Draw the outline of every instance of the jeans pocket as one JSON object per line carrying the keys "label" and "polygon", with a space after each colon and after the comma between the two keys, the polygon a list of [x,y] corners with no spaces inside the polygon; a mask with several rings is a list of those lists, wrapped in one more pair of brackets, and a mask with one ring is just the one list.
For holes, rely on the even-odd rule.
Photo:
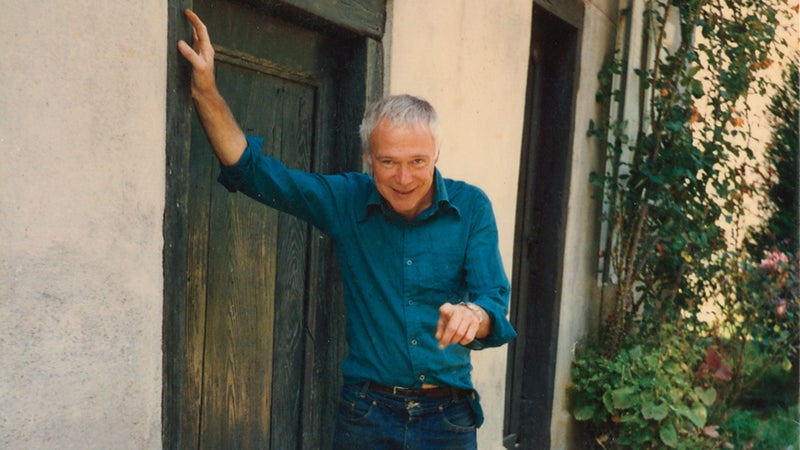
{"label": "jeans pocket", "polygon": [[441,415],[445,425],[453,431],[460,432],[473,432],[476,428],[475,418],[471,408],[465,400],[454,402],[440,408]]}
{"label": "jeans pocket", "polygon": [[344,420],[353,423],[365,420],[370,414],[375,404],[373,400],[366,396],[362,396],[355,390],[345,387],[342,391],[342,396],[339,402],[339,416]]}

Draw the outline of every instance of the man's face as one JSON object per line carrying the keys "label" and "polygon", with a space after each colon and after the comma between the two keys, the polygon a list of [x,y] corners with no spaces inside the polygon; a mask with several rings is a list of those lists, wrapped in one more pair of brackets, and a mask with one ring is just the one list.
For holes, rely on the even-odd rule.
{"label": "man's face", "polygon": [[395,212],[410,220],[431,205],[433,198],[433,188],[434,168],[438,158],[433,137],[428,127],[424,125],[394,125],[383,120],[376,127],[370,136],[371,155],[364,155],[367,162],[371,167],[376,186],[379,192]]}

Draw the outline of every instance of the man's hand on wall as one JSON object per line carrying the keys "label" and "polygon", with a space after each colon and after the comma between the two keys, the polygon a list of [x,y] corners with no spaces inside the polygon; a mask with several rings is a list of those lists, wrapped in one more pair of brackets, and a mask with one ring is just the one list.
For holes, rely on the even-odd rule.
{"label": "man's hand on wall", "polygon": [[183,40],[178,41],[178,48],[180,52],[184,57],[192,66],[192,84],[193,96],[204,93],[209,93],[216,90],[216,84],[214,74],[214,58],[215,54],[207,28],[197,15],[192,11],[188,9],[184,11],[186,17],[192,25],[193,33],[193,42],[191,46]]}

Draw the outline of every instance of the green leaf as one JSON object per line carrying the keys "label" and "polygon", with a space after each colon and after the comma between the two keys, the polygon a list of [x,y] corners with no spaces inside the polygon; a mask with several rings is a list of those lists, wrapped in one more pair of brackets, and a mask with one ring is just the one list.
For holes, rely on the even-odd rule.
{"label": "green leaf", "polygon": [[636,390],[632,387],[624,387],[615,390],[611,392],[611,396],[612,402],[614,409],[626,409],[631,407],[636,404]]}
{"label": "green leaf", "polygon": [[676,430],[672,423],[668,423],[664,426],[660,428],[659,435],[662,442],[667,446],[672,448],[676,447],[678,442],[678,438]]}
{"label": "green leaf", "polygon": [[676,132],[680,131],[682,129],[683,123],[682,121],[666,121],[664,124],[665,128],[671,131]]}
{"label": "green leaf", "polygon": [[614,411],[614,407],[612,399],[611,391],[605,391],[605,392],[602,397],[602,400],[603,404],[608,412],[613,413]]}
{"label": "green leaf", "polygon": [[704,427],[707,419],[707,412],[705,407],[700,403],[696,403],[690,408],[683,406],[679,407],[675,409],[678,414],[690,420],[696,427],[700,428]]}
{"label": "green leaf", "polygon": [[704,91],[703,86],[701,81],[697,80],[693,80],[691,83],[690,87],[692,95],[696,98],[700,98],[704,95]]}
{"label": "green leaf", "polygon": [[586,421],[592,419],[595,411],[593,405],[586,405],[581,407],[574,410],[573,414],[576,420],[581,421]]}
{"label": "green leaf", "polygon": [[699,387],[695,387],[694,390],[701,402],[706,406],[711,406],[714,402],[716,400],[717,394],[716,390],[712,386],[707,389],[703,389]]}
{"label": "green leaf", "polygon": [[642,407],[641,411],[642,415],[645,419],[650,420],[661,421],[668,415],[669,409],[667,405],[663,403],[657,405],[651,402],[646,402]]}

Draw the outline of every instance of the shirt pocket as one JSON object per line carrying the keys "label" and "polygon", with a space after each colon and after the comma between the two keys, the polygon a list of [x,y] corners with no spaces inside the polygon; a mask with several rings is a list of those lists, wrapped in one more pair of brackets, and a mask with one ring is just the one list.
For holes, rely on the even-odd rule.
{"label": "shirt pocket", "polygon": [[419,256],[415,277],[417,286],[421,293],[435,303],[440,304],[446,302],[457,303],[464,300],[466,292],[464,265],[465,253],[459,249],[445,248],[435,248]]}

